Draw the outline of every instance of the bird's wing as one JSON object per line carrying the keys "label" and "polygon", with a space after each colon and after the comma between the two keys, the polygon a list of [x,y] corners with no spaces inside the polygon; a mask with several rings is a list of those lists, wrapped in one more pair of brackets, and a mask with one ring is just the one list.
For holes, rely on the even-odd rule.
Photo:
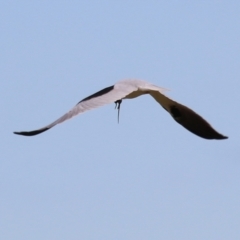
{"label": "bird's wing", "polygon": [[199,115],[189,108],[177,102],[172,100],[164,95],[160,92],[156,90],[150,90],[149,94],[167,111],[168,111],[175,121],[191,132],[203,138],[208,139],[225,139],[229,137],[224,136],[216,131],[208,122]]}
{"label": "bird's wing", "polygon": [[125,86],[119,82],[119,83],[109,87],[103,89],[83,99],[74,107],[68,112],[58,119],[52,123],[42,128],[36,130],[30,131],[14,132],[15,134],[27,136],[31,136],[36,135],[48,130],[56,125],[65,121],[75,116],[84,112],[107,104],[112,103],[123,98],[130,93],[137,90],[137,86],[124,84]]}

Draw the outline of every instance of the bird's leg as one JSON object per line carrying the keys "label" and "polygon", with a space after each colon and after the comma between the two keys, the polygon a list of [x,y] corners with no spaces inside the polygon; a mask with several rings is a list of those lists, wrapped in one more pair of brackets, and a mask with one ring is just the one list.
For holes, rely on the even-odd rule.
{"label": "bird's leg", "polygon": [[115,101],[116,106],[115,104],[115,110],[117,107],[118,111],[118,124],[119,122],[120,108],[120,106],[122,102],[122,100],[119,100]]}

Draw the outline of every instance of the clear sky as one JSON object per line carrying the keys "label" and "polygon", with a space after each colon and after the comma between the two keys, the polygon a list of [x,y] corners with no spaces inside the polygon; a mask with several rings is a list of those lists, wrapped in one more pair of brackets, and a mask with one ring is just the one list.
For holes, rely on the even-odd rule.
{"label": "clear sky", "polygon": [[[35,240],[47,240],[84,239],[88,240],[177,239],[211,240],[240,239],[240,96],[240,1],[99,1],[2,1],[0,5],[0,78],[1,109],[0,168],[0,239]],[[210,122],[221,133],[230,137],[227,141],[204,140],[192,134],[176,123],[166,111],[149,96],[123,101],[119,125],[117,121],[117,113],[113,104],[85,113],[35,137],[14,136],[13,131],[31,130],[42,127],[58,118],[85,97],[122,79],[133,78],[146,80],[156,85],[170,89],[168,96],[192,108]]]}

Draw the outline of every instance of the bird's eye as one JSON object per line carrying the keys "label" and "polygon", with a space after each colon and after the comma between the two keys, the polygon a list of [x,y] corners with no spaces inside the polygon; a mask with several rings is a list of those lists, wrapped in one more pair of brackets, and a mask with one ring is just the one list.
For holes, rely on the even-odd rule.
{"label": "bird's eye", "polygon": [[180,110],[175,106],[171,106],[170,110],[172,117],[176,119],[176,118],[180,118],[182,116]]}

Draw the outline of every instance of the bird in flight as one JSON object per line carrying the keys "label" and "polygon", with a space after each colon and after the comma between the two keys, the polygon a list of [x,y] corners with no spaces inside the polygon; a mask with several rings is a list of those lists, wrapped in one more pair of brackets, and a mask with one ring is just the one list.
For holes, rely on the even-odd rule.
{"label": "bird in flight", "polygon": [[145,81],[139,80],[127,79],[129,80],[123,80],[118,82],[114,85],[103,89],[83,99],[75,106],[71,110],[55,121],[48,125],[42,128],[35,130],[31,131],[13,132],[16,134],[26,136],[33,136],[39,134],[48,130],[56,125],[65,121],[77,115],[89,110],[111,103],[115,103],[118,110],[118,120],[119,118],[119,113],[121,104],[123,99],[130,99],[138,97],[145,94],[149,94],[172,116],[175,121],[191,132],[195,134],[200,137],[207,139],[226,139],[229,138],[219,133],[205,120],[199,115],[189,108],[165,96],[163,93],[165,89],[154,85]]}

